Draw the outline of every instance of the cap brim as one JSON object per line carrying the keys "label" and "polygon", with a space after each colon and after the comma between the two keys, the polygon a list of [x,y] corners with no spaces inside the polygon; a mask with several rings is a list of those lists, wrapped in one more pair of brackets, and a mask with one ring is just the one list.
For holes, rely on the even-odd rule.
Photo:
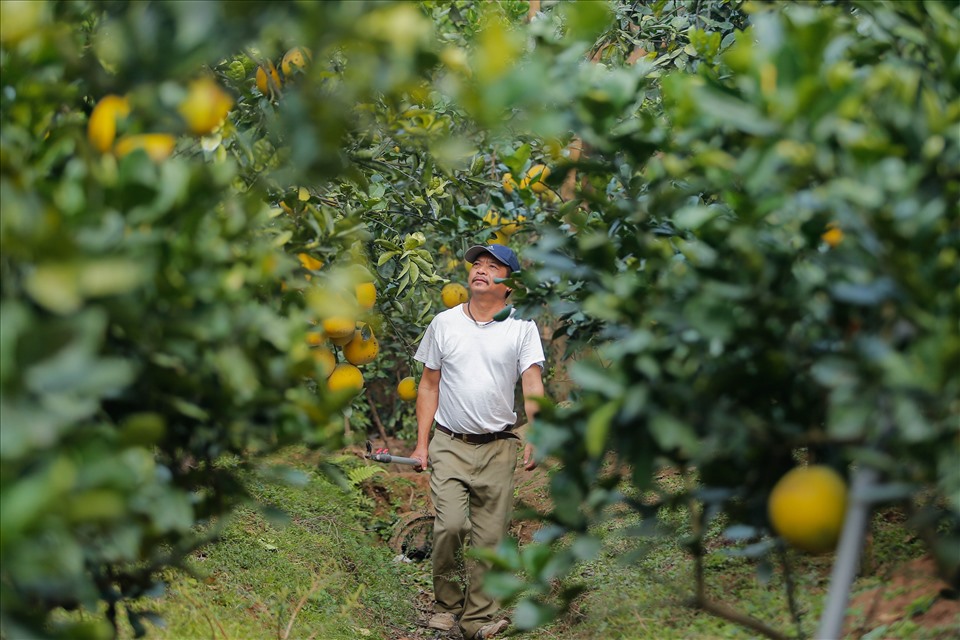
{"label": "cap brim", "polygon": [[486,253],[499,261],[501,260],[486,247],[481,245],[475,245],[466,250],[464,254],[464,259],[468,262],[474,262],[482,253]]}

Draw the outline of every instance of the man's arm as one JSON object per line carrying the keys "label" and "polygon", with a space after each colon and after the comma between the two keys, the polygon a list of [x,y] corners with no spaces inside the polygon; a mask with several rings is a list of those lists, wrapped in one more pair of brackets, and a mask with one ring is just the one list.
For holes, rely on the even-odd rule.
{"label": "man's arm", "polygon": [[416,401],[417,441],[416,447],[411,457],[419,459],[421,464],[413,468],[418,472],[423,471],[427,465],[430,434],[438,407],[441,371],[424,367],[418,387],[418,392]]}
{"label": "man's arm", "polygon": [[[535,416],[539,409],[539,405],[531,398],[545,396],[542,378],[542,371],[540,366],[535,364],[531,366],[522,373],[521,380],[524,399],[524,408],[527,420],[528,434],[533,428]],[[528,442],[525,446],[523,459],[524,469],[531,470],[535,468],[537,464],[534,455],[533,445]]]}

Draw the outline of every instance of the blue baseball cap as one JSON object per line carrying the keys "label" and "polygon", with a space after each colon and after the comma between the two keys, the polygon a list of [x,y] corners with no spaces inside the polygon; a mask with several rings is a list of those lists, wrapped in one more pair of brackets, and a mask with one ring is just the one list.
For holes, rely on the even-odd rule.
{"label": "blue baseball cap", "polygon": [[468,262],[473,263],[478,257],[482,253],[486,252],[509,268],[511,272],[520,272],[520,263],[515,253],[509,248],[500,244],[491,244],[489,245],[475,245],[467,249],[464,255],[464,259]]}

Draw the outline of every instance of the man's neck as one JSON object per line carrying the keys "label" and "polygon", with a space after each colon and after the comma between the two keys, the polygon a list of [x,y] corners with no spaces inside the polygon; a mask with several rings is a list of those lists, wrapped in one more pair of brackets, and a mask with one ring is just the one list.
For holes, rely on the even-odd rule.
{"label": "man's neck", "polygon": [[472,315],[473,319],[478,322],[486,322],[492,320],[494,316],[506,306],[503,298],[491,296],[480,295],[470,296],[467,304],[468,315]]}

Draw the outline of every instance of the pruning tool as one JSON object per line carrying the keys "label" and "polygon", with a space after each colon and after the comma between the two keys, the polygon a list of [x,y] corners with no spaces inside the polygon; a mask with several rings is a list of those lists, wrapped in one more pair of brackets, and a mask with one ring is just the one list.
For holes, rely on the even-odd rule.
{"label": "pruning tool", "polygon": [[421,461],[415,458],[396,456],[390,454],[387,448],[379,448],[374,451],[372,447],[372,443],[368,440],[366,444],[367,453],[366,457],[374,461],[384,463],[394,463],[415,466],[421,465]]}

